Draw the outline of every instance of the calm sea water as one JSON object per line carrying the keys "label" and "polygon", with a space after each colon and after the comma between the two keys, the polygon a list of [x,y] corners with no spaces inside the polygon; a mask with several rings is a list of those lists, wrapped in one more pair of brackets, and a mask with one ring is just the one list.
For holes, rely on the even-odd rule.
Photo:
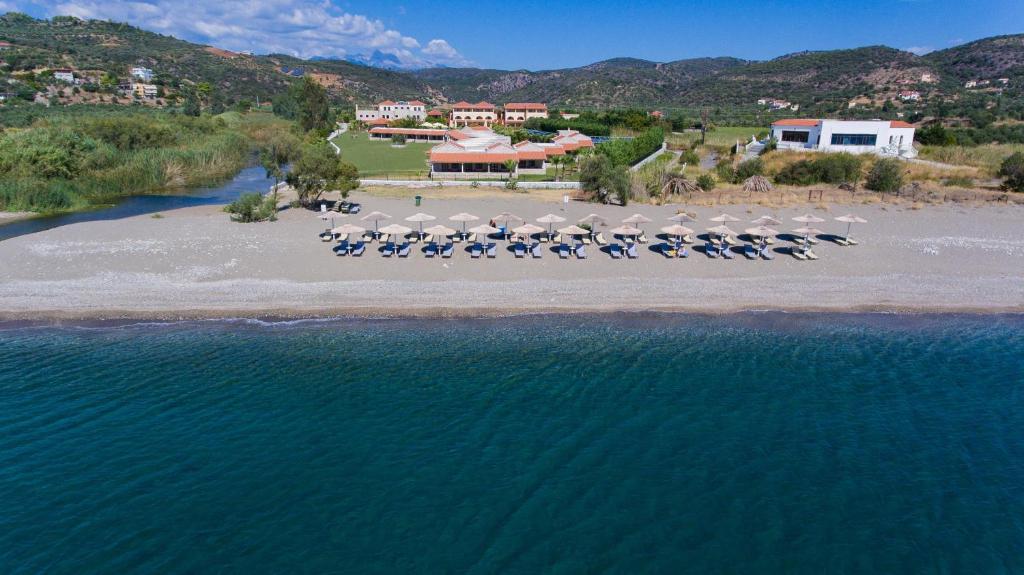
{"label": "calm sea water", "polygon": [[1024,566],[1024,317],[749,315],[727,317],[557,317],[467,321],[347,321],[308,323],[201,322],[184,324],[0,328],[0,573],[1020,573]]}

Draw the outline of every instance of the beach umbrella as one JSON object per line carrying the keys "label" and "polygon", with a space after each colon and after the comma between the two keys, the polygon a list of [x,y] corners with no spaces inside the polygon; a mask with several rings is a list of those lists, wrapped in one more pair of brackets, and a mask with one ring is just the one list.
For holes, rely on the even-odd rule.
{"label": "beach umbrella", "polygon": [[429,234],[433,235],[437,237],[444,237],[446,238],[457,233],[457,230],[448,227],[443,225],[438,224],[427,228],[423,231]]}
{"label": "beach umbrella", "polygon": [[810,243],[809,239],[811,235],[815,235],[823,233],[822,230],[806,226],[792,230],[793,232],[802,236],[804,240],[804,244],[807,245]]}
{"label": "beach umbrella", "polygon": [[717,216],[710,218],[710,221],[718,223],[735,222],[739,222],[740,219],[730,215],[726,213],[723,213]]}
{"label": "beach umbrella", "polygon": [[846,234],[845,239],[849,240],[850,231],[853,223],[867,223],[867,220],[852,214],[848,214],[843,216],[833,218],[838,221],[847,223],[848,225]]}
{"label": "beach umbrella", "polygon": [[543,227],[528,223],[524,223],[526,224],[517,227],[512,230],[513,232],[522,236],[529,237],[534,234],[539,233],[545,231]]}
{"label": "beach umbrella", "polygon": [[727,226],[723,224],[714,227],[708,228],[707,227],[707,231],[718,236],[723,239],[727,236],[735,235],[735,232]]}
{"label": "beach umbrella", "polygon": [[743,231],[751,236],[763,238],[775,235],[779,232],[773,229],[763,225],[755,227],[749,228]]}
{"label": "beach umbrella", "polygon": [[577,221],[578,224],[589,224],[591,229],[590,233],[593,235],[597,224],[607,225],[608,221],[604,217],[597,214],[592,213],[582,218]]}
{"label": "beach umbrella", "polygon": [[566,218],[553,214],[548,214],[535,220],[540,223],[548,224],[548,232],[550,236],[553,223],[560,223],[566,221]]}
{"label": "beach umbrella", "polygon": [[808,213],[803,215],[792,218],[792,220],[801,223],[817,223],[824,222],[825,220],[812,214]]}
{"label": "beach umbrella", "polygon": [[588,230],[577,225],[571,225],[557,230],[560,235],[567,236],[571,236],[573,237],[582,235],[586,235],[590,233]]}
{"label": "beach umbrella", "polygon": [[678,224],[667,226],[661,228],[661,231],[671,236],[675,236],[680,238],[693,233],[694,231],[687,227]]}
{"label": "beach umbrella", "polygon": [[471,221],[475,221],[479,220],[479,217],[475,215],[463,212],[449,217],[450,221],[462,222],[462,231],[464,235],[466,232],[466,223]]}
{"label": "beach umbrella", "polygon": [[395,236],[404,236],[412,231],[412,229],[403,225],[399,224],[391,224],[379,229],[379,232]]}
{"label": "beach umbrella", "polygon": [[782,225],[781,221],[771,216],[767,215],[764,215],[750,222],[756,225],[761,226]]}
{"label": "beach umbrella", "polygon": [[364,227],[363,227],[348,223],[346,223],[331,230],[333,234],[360,234],[366,231]]}
{"label": "beach umbrella", "polygon": [[336,218],[341,218],[348,217],[348,214],[340,214],[336,212],[330,211],[324,212],[319,212],[316,217],[322,221],[330,220],[332,229],[336,225],[335,222]]}
{"label": "beach umbrella", "polygon": [[390,219],[392,216],[380,211],[374,211],[362,217],[360,221],[373,221],[375,226],[375,234],[380,232],[379,228],[378,230],[379,221]]}
{"label": "beach umbrella", "polygon": [[653,221],[652,219],[638,213],[636,213],[620,221],[625,224],[636,224],[649,223]]}
{"label": "beach umbrella", "polygon": [[492,217],[492,221],[499,222],[497,221],[502,221],[506,230],[508,227],[508,223],[510,220],[519,221],[525,221],[524,218],[509,212],[504,212]]}
{"label": "beach umbrella", "polygon": [[485,240],[490,234],[498,233],[500,230],[496,227],[492,226],[488,224],[481,224],[467,230],[472,233],[484,236]]}
{"label": "beach umbrella", "polygon": [[642,233],[642,230],[636,227],[628,225],[623,225],[609,230],[611,234],[621,236],[636,236]]}
{"label": "beach umbrella", "polygon": [[697,220],[688,214],[684,212],[680,212],[666,219],[680,224],[682,223],[693,222]]}
{"label": "beach umbrella", "polygon": [[405,221],[414,222],[419,223],[420,234],[422,237],[423,231],[423,222],[436,220],[436,217],[425,213],[417,213],[405,218]]}

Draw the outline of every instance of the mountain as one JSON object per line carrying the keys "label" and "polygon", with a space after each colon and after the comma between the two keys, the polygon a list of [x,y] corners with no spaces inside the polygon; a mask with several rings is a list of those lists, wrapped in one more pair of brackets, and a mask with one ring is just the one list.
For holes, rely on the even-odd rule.
{"label": "mountain", "polygon": [[[11,13],[0,17],[0,38],[16,46],[0,53],[8,68],[0,67],[0,75],[63,66],[84,70],[106,71],[124,77],[131,65],[144,65],[157,71],[157,82],[172,86],[180,82],[209,82],[230,99],[266,97],[279,93],[298,76],[309,75],[324,84],[335,101],[365,104],[383,99],[419,99],[438,104],[461,100],[494,102],[539,101],[556,106],[584,109],[614,107],[676,108],[703,105],[751,105],[759,98],[779,98],[808,106],[816,103],[830,110],[843,110],[850,99],[864,97],[878,101],[893,98],[897,90],[910,89],[956,97],[966,79],[1019,78],[1024,76],[1024,35],[992,37],[922,56],[883,46],[791,54],[763,62],[724,57],[657,62],[633,58],[614,58],[580,67],[537,71],[464,68],[431,68],[413,71],[385,69],[397,67],[393,57],[379,52],[343,60],[324,58],[305,60],[279,54],[252,56],[192,43],[122,24],[65,17],[37,20],[21,14]],[[926,74],[941,80],[936,84],[923,84]]]}

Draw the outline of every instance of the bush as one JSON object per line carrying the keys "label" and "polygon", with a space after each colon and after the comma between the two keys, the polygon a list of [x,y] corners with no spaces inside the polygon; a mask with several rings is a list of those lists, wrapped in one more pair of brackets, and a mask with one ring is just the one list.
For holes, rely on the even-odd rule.
{"label": "bush", "polygon": [[939,123],[935,123],[917,130],[915,134],[915,139],[923,145],[948,146],[956,145],[957,141],[955,136]]}
{"label": "bush", "polygon": [[506,181],[505,185],[505,189],[511,190],[515,190],[518,186],[518,182],[516,178],[511,178]]}
{"label": "bush", "polygon": [[699,176],[696,181],[697,185],[704,191],[710,191],[714,189],[716,185],[715,177],[708,173],[706,173]]}
{"label": "bush", "polygon": [[809,160],[800,160],[784,167],[773,177],[776,184],[802,186],[811,185],[818,182],[818,176],[814,167],[814,163]]}
{"label": "bush", "polygon": [[606,155],[594,155],[583,160],[580,170],[580,180],[583,191],[587,193],[591,200],[607,204],[613,197],[617,197],[621,205],[626,205],[629,200],[629,179],[624,166],[614,164]]}
{"label": "bush", "polygon": [[775,175],[774,180],[777,184],[804,186],[819,183],[839,184],[844,183],[856,183],[861,179],[862,158],[846,153],[826,154],[812,160],[801,160],[788,165],[783,168]]}
{"label": "bush", "polygon": [[868,174],[865,186],[871,190],[881,192],[896,192],[903,186],[903,172],[901,162],[894,158],[885,158],[877,161]]}
{"label": "bush", "polygon": [[597,152],[608,157],[614,165],[631,166],[639,162],[659,149],[664,141],[664,133],[662,129],[656,127],[648,130],[639,136],[631,140],[619,139],[602,143],[597,146]]}
{"label": "bush", "polygon": [[762,160],[758,157],[741,162],[737,167],[733,180],[734,183],[740,183],[755,175],[763,175],[764,171]]}
{"label": "bush", "polygon": [[777,150],[778,146],[777,140],[774,138],[770,138],[763,148],[759,153],[759,155],[764,155],[773,151]]}
{"label": "bush", "polygon": [[718,162],[715,168],[715,172],[717,175],[719,180],[723,182],[730,183],[734,181],[736,174],[735,170],[733,169],[731,160],[724,158]]}
{"label": "bush", "polygon": [[950,187],[973,188],[975,184],[974,180],[972,178],[961,176],[955,176],[943,180],[943,185]]}
{"label": "bush", "polygon": [[1017,152],[1003,160],[998,175],[1005,179],[1001,187],[1005,190],[1017,192],[1024,192],[1024,154]]}
{"label": "bush", "polygon": [[694,166],[699,165],[700,161],[700,158],[697,153],[693,150],[687,150],[680,155],[679,162]]}
{"label": "bush", "polygon": [[276,220],[276,207],[277,201],[276,194],[272,194],[265,197],[258,193],[248,193],[240,195],[239,199],[226,206],[223,211],[230,213],[232,221],[246,223]]}

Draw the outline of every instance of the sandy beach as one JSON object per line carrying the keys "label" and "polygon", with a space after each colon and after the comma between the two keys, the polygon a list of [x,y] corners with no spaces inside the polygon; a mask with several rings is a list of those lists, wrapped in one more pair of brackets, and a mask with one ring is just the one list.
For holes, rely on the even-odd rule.
{"label": "sandy beach", "polygon": [[[859,246],[843,247],[824,240],[815,249],[821,260],[807,263],[777,252],[775,261],[715,260],[693,250],[687,260],[669,260],[645,246],[638,261],[616,260],[592,247],[588,259],[563,261],[547,250],[542,260],[517,260],[501,241],[497,259],[472,260],[461,247],[450,260],[424,258],[418,245],[409,259],[383,258],[374,243],[362,258],[338,257],[316,236],[326,226],[309,211],[285,209],[276,223],[235,224],[215,205],[119,220],[79,223],[0,242],[0,317],[5,319],[172,318],[257,316],[308,317],[343,315],[378,316],[446,316],[560,312],[649,311],[722,312],[744,310],[913,311],[1024,311],[1024,208],[1017,206],[968,207],[954,204],[918,208],[878,203],[870,205],[798,206],[772,210],[757,206],[729,205],[723,210],[743,220],[729,226],[741,232],[753,218],[769,213],[783,220],[780,233],[800,226],[789,219],[809,210],[828,221],[816,225],[827,233],[844,233],[845,225],[831,219],[852,211],[869,221],[854,228]],[[603,216],[614,226],[629,214],[642,213],[655,221],[643,226],[652,237],[680,207],[697,214],[697,222],[686,224],[702,233],[723,208],[633,205],[624,208],[572,202],[564,212],[557,201],[518,194],[428,197],[418,209],[410,199],[355,193],[352,198],[363,203],[363,214],[381,209],[399,222],[419,210],[439,217],[437,223],[458,227],[446,217],[465,210],[486,219],[506,210],[532,221],[550,211],[573,221],[592,212]],[[336,220],[373,227],[357,215]],[[775,247],[782,249],[791,244],[778,240]]]}

